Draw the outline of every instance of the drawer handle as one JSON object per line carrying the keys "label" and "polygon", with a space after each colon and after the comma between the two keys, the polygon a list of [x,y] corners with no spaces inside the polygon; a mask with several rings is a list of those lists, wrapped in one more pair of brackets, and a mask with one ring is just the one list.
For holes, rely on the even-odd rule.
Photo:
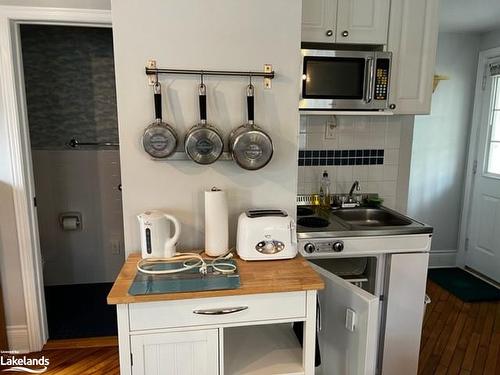
{"label": "drawer handle", "polygon": [[234,313],[249,309],[248,308],[248,306],[241,306],[237,307],[226,308],[206,309],[198,309],[193,311],[193,313],[203,315],[222,315]]}

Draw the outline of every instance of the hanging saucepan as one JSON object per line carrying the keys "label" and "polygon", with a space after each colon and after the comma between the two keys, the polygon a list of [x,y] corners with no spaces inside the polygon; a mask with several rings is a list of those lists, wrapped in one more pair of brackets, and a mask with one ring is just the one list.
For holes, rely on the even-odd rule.
{"label": "hanging saucepan", "polygon": [[273,154],[273,144],[271,139],[267,133],[254,124],[254,86],[250,83],[247,88],[248,122],[232,131],[229,137],[229,145],[232,156],[239,166],[248,170],[257,170],[267,165],[271,159]]}
{"label": "hanging saucepan", "polygon": [[177,136],[175,131],[172,126],[162,121],[161,84],[157,81],[154,85],[155,122],[151,124],[145,129],[142,140],[143,146],[146,152],[154,158],[164,158],[169,156],[176,150],[177,144]]}
{"label": "hanging saucepan", "polygon": [[222,154],[224,146],[223,139],[216,127],[212,126],[207,123],[206,93],[206,87],[202,82],[199,86],[199,95],[200,123],[192,127],[186,134],[184,144],[185,150],[190,159],[199,164],[210,164],[216,161]]}

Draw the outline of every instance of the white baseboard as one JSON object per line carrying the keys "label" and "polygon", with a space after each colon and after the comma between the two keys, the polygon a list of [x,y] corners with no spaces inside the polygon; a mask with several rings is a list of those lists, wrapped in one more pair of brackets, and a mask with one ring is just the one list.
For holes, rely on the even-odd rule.
{"label": "white baseboard", "polygon": [[26,325],[13,325],[11,326],[7,326],[7,335],[9,346],[9,350],[13,350],[17,351],[21,353],[29,353],[30,350],[29,341],[28,329]]}
{"label": "white baseboard", "polygon": [[429,268],[456,267],[457,250],[430,250]]}

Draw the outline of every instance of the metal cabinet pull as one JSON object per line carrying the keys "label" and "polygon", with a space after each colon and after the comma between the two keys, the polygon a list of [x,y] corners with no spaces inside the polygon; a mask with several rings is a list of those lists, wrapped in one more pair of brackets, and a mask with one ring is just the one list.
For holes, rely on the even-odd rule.
{"label": "metal cabinet pull", "polygon": [[333,34],[333,30],[329,29],[330,30],[327,30],[325,34],[327,35],[325,36],[331,37]]}
{"label": "metal cabinet pull", "polygon": [[201,309],[193,310],[193,313],[203,315],[222,315],[234,313],[249,309],[248,308],[248,306],[240,306],[236,307],[225,308],[205,309]]}

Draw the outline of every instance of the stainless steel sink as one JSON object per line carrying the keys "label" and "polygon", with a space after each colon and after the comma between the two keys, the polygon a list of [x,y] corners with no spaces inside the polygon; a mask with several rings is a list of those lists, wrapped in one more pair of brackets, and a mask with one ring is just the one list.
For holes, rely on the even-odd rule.
{"label": "stainless steel sink", "polygon": [[333,215],[342,221],[356,227],[383,227],[404,226],[412,224],[412,221],[402,216],[396,214],[384,209],[378,208],[350,208],[346,209],[339,209],[332,212]]}

